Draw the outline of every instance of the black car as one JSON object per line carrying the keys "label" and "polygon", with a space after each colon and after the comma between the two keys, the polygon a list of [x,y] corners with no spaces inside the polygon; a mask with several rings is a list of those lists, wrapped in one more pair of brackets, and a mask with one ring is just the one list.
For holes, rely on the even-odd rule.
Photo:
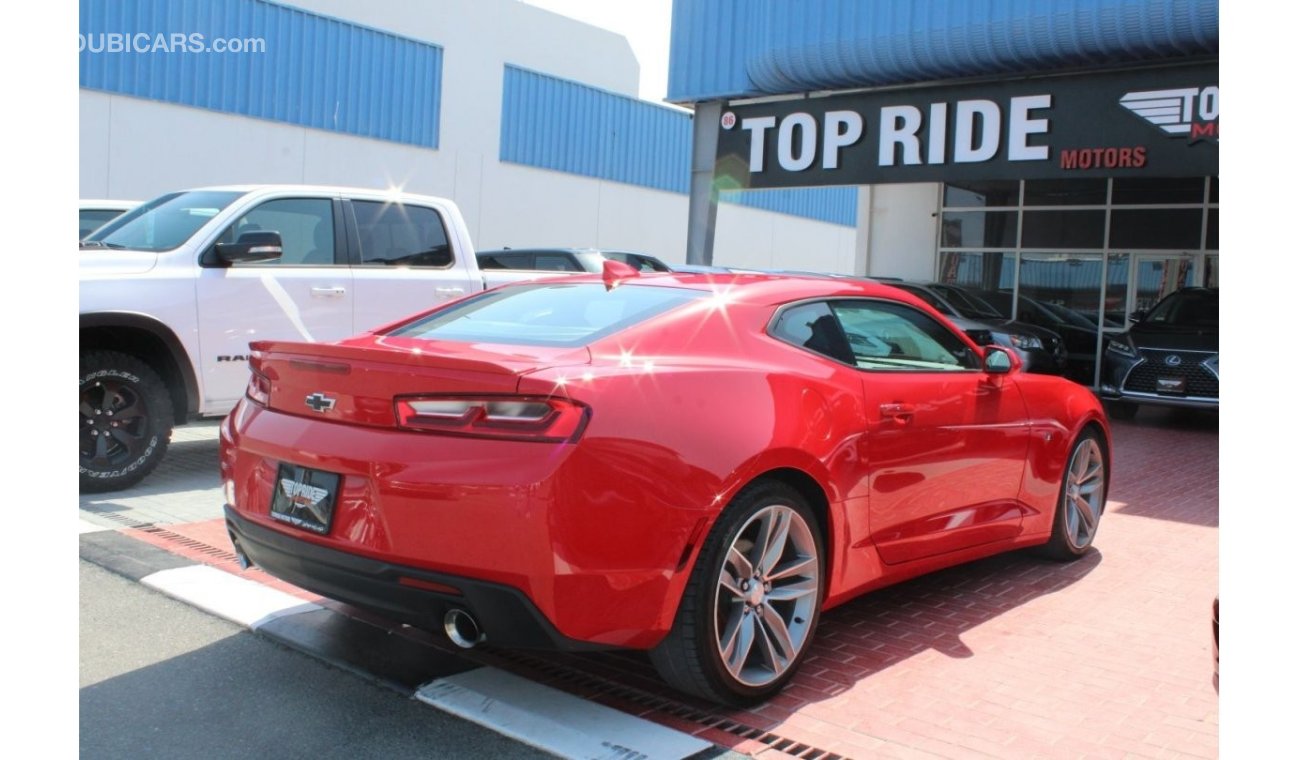
{"label": "black car", "polygon": [[1124,333],[1114,337],[1108,342],[1103,361],[1103,374],[1100,396],[1109,402],[1110,414],[1119,419],[1132,419],[1140,404],[1217,410],[1219,405],[1219,294],[1217,288],[1182,288],[1165,297],[1148,313],[1135,315],[1140,318]]}
{"label": "black car", "polygon": [[657,258],[645,254],[614,250],[575,248],[507,248],[498,250],[484,250],[476,253],[480,269],[546,271],[600,273],[606,259],[618,261],[642,272],[664,272],[671,271],[669,267]]}
{"label": "black car", "polygon": [[[1089,386],[1093,385],[1095,372],[1098,328],[1096,322],[1071,309],[1038,301],[1022,295],[1016,300],[1015,320],[1048,330],[1060,336],[1067,356],[1064,374],[1068,378]],[[1005,319],[1011,319],[1013,298],[1011,291],[976,290],[947,285],[935,286],[942,292],[958,291],[992,306]]]}
{"label": "black car", "polygon": [[911,293],[932,306],[965,332],[979,345],[1000,345],[1017,353],[1027,372],[1060,375],[1066,370],[1067,354],[1062,338],[1052,330],[1023,322],[1008,320],[989,304],[974,295],[954,286],[939,284],[924,284],[881,278],[884,283]]}

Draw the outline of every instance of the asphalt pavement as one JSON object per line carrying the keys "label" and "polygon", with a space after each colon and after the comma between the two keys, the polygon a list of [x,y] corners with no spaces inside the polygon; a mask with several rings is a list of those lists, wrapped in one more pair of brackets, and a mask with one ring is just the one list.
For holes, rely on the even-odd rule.
{"label": "asphalt pavement", "polygon": [[542,758],[551,756],[417,702],[408,695],[287,648],[236,625],[197,610],[86,561],[80,561],[80,756],[102,758],[358,758],[459,757]]}

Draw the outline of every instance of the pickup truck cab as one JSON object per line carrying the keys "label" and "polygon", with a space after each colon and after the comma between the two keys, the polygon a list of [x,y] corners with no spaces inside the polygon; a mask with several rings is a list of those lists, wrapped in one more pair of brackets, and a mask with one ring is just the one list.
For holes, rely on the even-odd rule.
{"label": "pickup truck cab", "polygon": [[96,230],[80,245],[80,481],[83,491],[110,491],[133,485],[150,472],[164,456],[173,426],[193,418],[225,415],[246,392],[249,341],[272,339],[334,341],[492,286],[479,270],[466,226],[454,202],[434,197],[338,187],[259,185],[203,188],[166,194],[139,206]]}

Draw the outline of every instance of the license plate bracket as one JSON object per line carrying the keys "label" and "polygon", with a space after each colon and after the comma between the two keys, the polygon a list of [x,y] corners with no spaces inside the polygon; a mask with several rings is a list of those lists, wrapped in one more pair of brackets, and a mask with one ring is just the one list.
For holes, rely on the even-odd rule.
{"label": "license plate bracket", "polygon": [[340,479],[338,474],[285,463],[280,463],[271,499],[270,516],[274,519],[304,530],[322,535],[328,534],[332,524]]}
{"label": "license plate bracket", "polygon": [[1158,393],[1182,395],[1186,392],[1186,377],[1157,377],[1156,389]]}

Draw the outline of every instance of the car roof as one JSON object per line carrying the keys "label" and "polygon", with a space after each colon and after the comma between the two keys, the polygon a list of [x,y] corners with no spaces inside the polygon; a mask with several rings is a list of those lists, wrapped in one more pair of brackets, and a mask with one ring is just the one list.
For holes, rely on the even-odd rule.
{"label": "car roof", "polygon": [[[905,292],[871,280],[820,276],[760,273],[728,273],[656,272],[618,278],[619,286],[687,288],[727,295],[727,301],[755,305],[773,305],[814,298],[859,297],[880,297],[923,305],[923,301]],[[589,283],[606,283],[601,274],[582,274],[530,284],[556,285]]]}

